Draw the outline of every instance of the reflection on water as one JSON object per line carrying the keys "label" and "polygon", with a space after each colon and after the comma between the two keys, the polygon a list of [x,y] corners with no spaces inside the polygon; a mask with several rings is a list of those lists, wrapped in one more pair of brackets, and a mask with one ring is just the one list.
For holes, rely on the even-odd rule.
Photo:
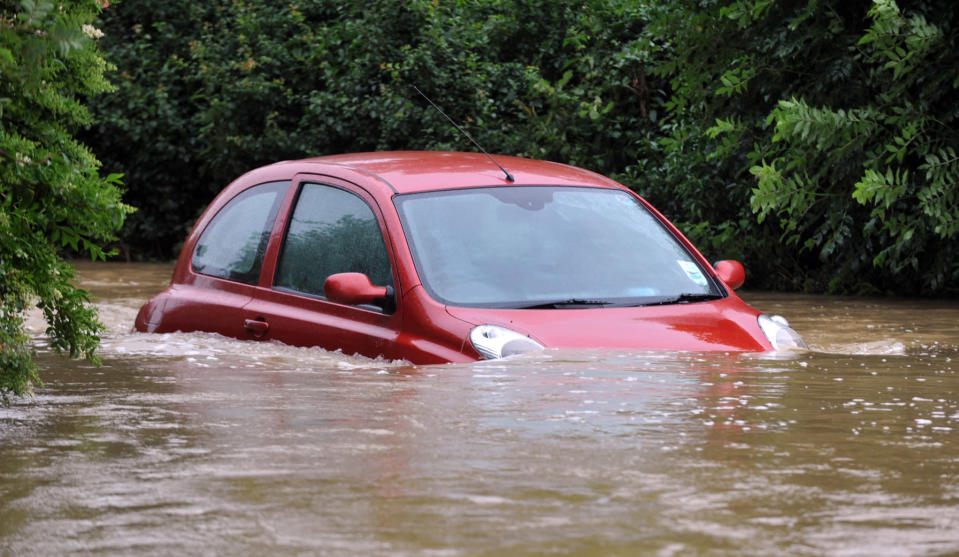
{"label": "reflection on water", "polygon": [[279,553],[452,555],[519,554],[939,555],[959,553],[959,385],[959,306],[939,302],[864,300],[748,293],[745,297],[760,309],[785,314],[815,350],[788,355],[725,355],[548,351],[511,360],[464,365],[422,366],[354,358],[318,350],[236,341],[209,334],[144,335],[128,332],[140,303],[167,283],[170,266],[84,265],[80,279],[97,297],[107,327],[101,368],[57,358],[37,340],[45,382],[34,397],[0,409],[0,553],[241,554]]}

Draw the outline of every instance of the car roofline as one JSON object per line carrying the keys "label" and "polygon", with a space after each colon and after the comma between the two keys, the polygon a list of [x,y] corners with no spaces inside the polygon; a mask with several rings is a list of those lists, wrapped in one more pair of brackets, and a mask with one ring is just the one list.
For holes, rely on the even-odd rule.
{"label": "car roofline", "polygon": [[557,162],[529,159],[506,155],[492,155],[515,177],[513,182],[508,181],[500,170],[484,154],[472,152],[434,151],[386,151],[323,156],[277,162],[263,169],[299,165],[298,173],[319,172],[325,166],[344,168],[361,173],[384,184],[395,194],[401,194],[440,190],[496,186],[541,185],[571,185],[621,189],[622,185],[596,172]]}

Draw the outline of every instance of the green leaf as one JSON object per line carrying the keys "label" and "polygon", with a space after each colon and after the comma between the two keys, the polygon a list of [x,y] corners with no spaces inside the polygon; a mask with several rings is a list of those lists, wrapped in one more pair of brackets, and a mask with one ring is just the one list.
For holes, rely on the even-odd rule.
{"label": "green leaf", "polygon": [[21,0],[21,12],[20,14],[21,20],[30,25],[38,25],[44,21],[49,13],[54,9],[55,5],[51,0]]}

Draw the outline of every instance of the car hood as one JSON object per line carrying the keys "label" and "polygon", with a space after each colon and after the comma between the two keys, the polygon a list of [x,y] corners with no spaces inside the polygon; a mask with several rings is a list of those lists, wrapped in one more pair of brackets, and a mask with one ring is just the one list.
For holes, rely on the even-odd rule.
{"label": "car hood", "polygon": [[447,307],[448,313],[473,325],[488,324],[499,325],[529,336],[547,347],[560,348],[603,348],[702,351],[764,351],[772,349],[757,323],[758,312],[737,298],[731,297],[715,301],[659,306],[624,308],[543,309],[529,310]]}

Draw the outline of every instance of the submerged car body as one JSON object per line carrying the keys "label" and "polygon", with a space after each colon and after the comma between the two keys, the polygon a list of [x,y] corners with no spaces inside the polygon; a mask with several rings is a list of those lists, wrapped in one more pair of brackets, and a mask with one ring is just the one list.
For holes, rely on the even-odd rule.
{"label": "submerged car body", "polygon": [[781,317],[761,315],[732,292],[745,280],[741,264],[729,260],[712,267],[679,231],[643,199],[606,177],[573,166],[513,157],[451,152],[378,152],[281,162],[250,171],[225,188],[204,212],[183,247],[169,287],[142,306],[134,327],[145,332],[208,331],[243,339],[269,340],[417,363],[456,362],[498,357],[546,347],[758,352],[806,345]]}

